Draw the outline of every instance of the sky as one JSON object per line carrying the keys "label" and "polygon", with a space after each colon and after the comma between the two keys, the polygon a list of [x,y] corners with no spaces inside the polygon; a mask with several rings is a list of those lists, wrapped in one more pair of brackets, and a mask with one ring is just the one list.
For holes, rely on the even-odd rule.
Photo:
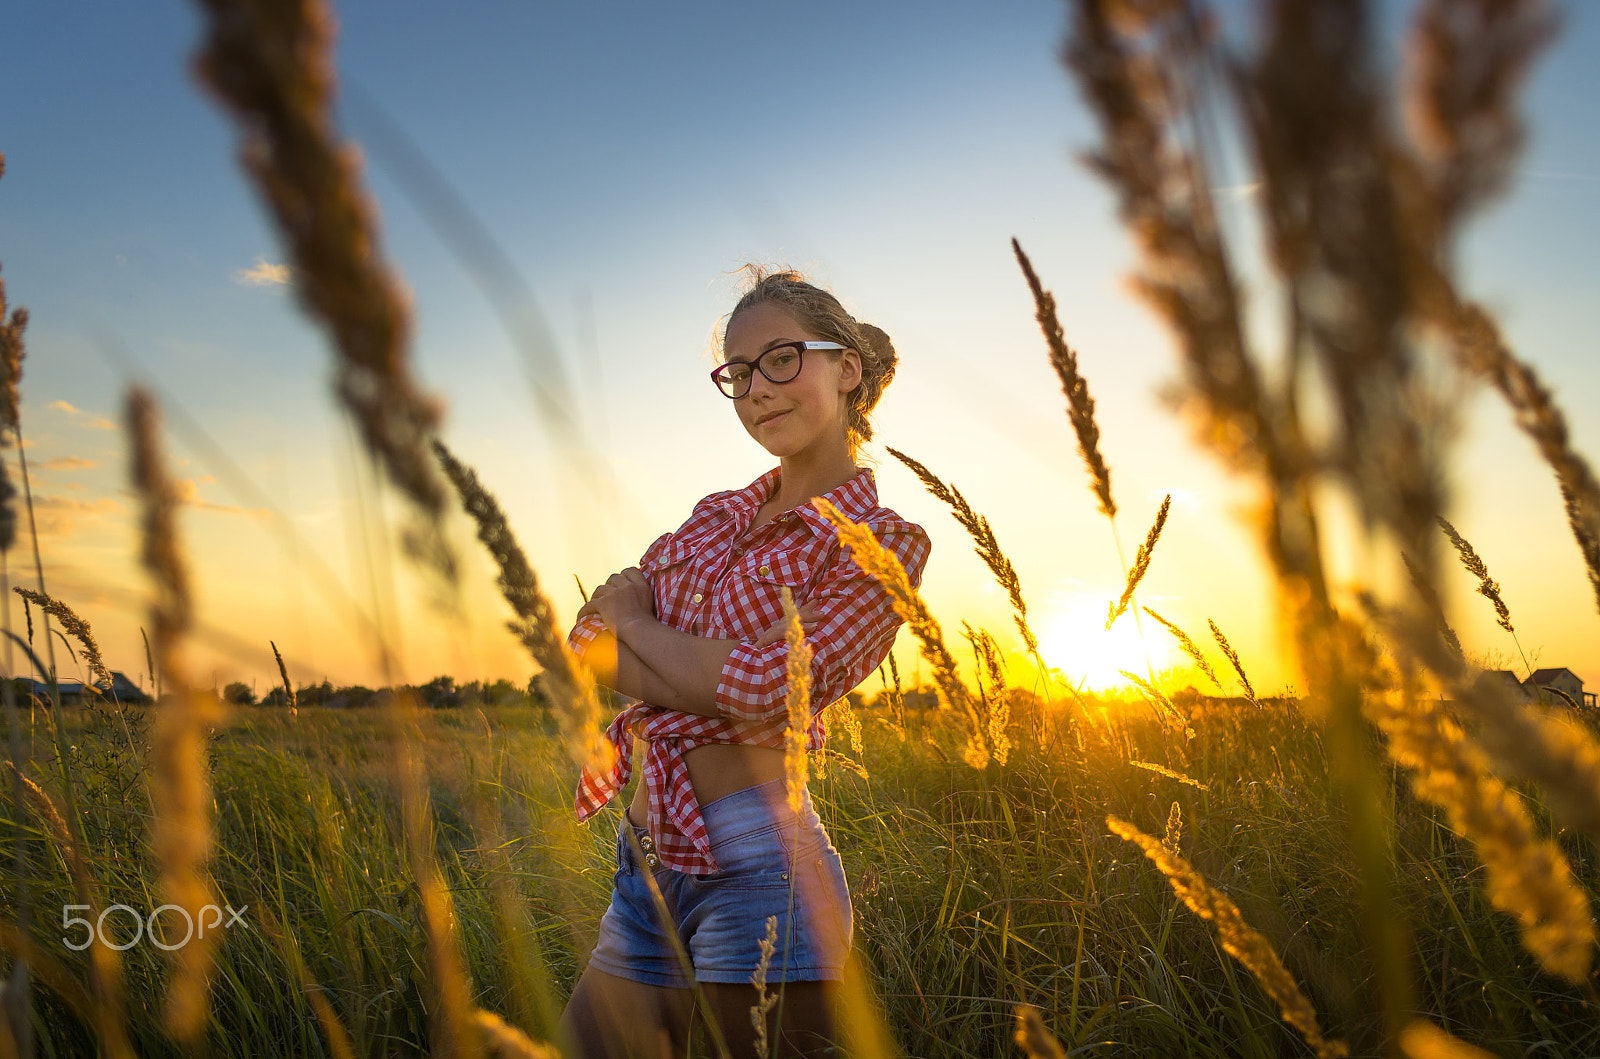
{"label": "sky", "polygon": [[[794,265],[892,337],[901,360],[868,448],[883,504],[927,528],[935,546],[921,587],[960,658],[962,619],[1018,649],[1008,605],[954,519],[883,446],[907,452],[964,493],[1013,560],[1046,661],[1083,687],[1113,687],[1126,669],[1214,691],[1153,622],[1102,624],[1164,495],[1173,507],[1138,600],[1186,629],[1225,668],[1206,632],[1209,618],[1229,636],[1259,692],[1297,687],[1242,483],[1228,476],[1157,397],[1179,369],[1174,342],[1127,286],[1135,255],[1107,190],[1079,161],[1098,132],[1057,57],[1068,16],[1060,1],[811,3],[803,10],[721,2],[431,5],[363,1],[337,5],[340,131],[361,145],[386,255],[412,294],[414,373],[447,407],[443,436],[498,497],[564,621],[578,609],[580,589],[631,563],[710,491],[742,487],[774,465],[705,376],[715,362],[713,336],[747,262]],[[275,642],[296,682],[526,678],[535,668],[507,632],[491,565],[459,514],[450,523],[464,560],[464,607],[454,616],[430,608],[381,525],[400,505],[378,489],[332,396],[330,347],[295,303],[283,246],[237,164],[235,130],[189,72],[201,31],[197,4],[102,5],[69,0],[12,11],[0,47],[0,263],[11,304],[30,308],[22,410],[46,585],[92,623],[112,667],[142,676],[145,599],[122,423],[127,383],[152,385],[164,409],[172,468],[188,498],[180,528],[196,599],[191,669],[213,682],[273,683]],[[1600,458],[1600,298],[1600,143],[1592,100],[1600,97],[1600,7],[1573,1],[1523,94],[1530,137],[1511,193],[1474,223],[1458,252],[1464,289],[1487,304],[1566,410],[1578,450]],[[1451,516],[1499,581],[1518,633],[1514,642],[1461,568],[1446,566],[1446,604],[1467,649],[1507,668],[1566,666],[1600,688],[1600,619],[1552,477],[1495,395],[1478,389],[1460,402],[1462,433],[1451,459]],[[1089,383],[1120,514],[1114,528],[1097,510],[1009,241],[1015,235],[1034,259]],[[1392,584],[1336,496],[1327,500],[1328,552],[1338,591]],[[1243,171],[1219,175],[1216,201],[1231,225],[1247,233],[1256,204]],[[580,431],[557,433],[535,399],[535,385],[557,386]],[[394,647],[395,669],[384,672],[362,624],[375,613]],[[1405,5],[1383,8],[1383,51],[1402,52]],[[509,262],[489,292],[473,276],[488,254]],[[914,642],[903,631],[895,653],[908,676],[919,672]],[[15,577],[33,558],[21,547],[7,557]]]}

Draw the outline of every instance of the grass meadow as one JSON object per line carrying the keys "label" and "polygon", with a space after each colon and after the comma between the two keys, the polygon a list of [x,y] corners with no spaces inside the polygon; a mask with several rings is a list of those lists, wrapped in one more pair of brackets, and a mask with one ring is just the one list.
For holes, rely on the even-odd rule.
{"label": "grass meadow", "polygon": [[[818,504],[907,622],[899,660],[843,705],[810,702],[797,616],[791,628],[790,723],[803,732],[814,708],[833,708],[826,754],[790,750],[846,866],[855,909],[855,957],[842,992],[843,1051],[861,1057],[1075,1056],[1600,1056],[1594,905],[1600,832],[1600,735],[1592,707],[1521,702],[1461,649],[1437,590],[1452,548],[1513,632],[1489,569],[1444,517],[1452,409],[1432,388],[1430,369],[1447,365],[1501,396],[1553,477],[1600,606],[1600,485],[1551,394],[1456,280],[1451,249],[1465,222],[1504,188],[1522,137],[1515,92],[1555,24],[1533,0],[1423,0],[1415,8],[1403,80],[1380,77],[1362,4],[1324,0],[1262,2],[1248,53],[1225,43],[1199,0],[1076,0],[1062,57],[1100,131],[1089,164],[1107,181],[1136,251],[1134,287],[1171,331],[1183,376],[1176,403],[1202,446],[1255,490],[1258,541],[1302,678],[1299,698],[1260,697],[1223,634],[1145,624],[1146,636],[1174,635],[1211,678],[1207,695],[1136,676],[1118,701],[1080,694],[1049,675],[1028,622],[1027,595],[988,520],[931,469],[895,452],[948,507],[1009,599],[1025,653],[1008,664],[989,630],[965,628],[975,664],[963,680],[945,633],[871,534]],[[198,78],[239,131],[244,172],[281,231],[301,306],[328,333],[340,401],[405,512],[396,521],[405,559],[445,591],[460,574],[443,515],[459,500],[495,563],[516,634],[541,672],[542,703],[422,709],[404,688],[363,709],[299,705],[288,687],[272,706],[226,706],[187,672],[190,572],[173,524],[178,503],[153,399],[132,388],[126,413],[143,563],[152,583],[149,666],[166,692],[158,705],[39,706],[4,692],[7,760],[0,937],[5,979],[0,1055],[544,1056],[611,890],[617,805],[579,827],[570,808],[577,765],[594,753],[608,711],[491,493],[435,436],[439,410],[408,373],[406,299],[380,254],[374,210],[331,120],[333,20],[325,5],[207,0]],[[58,624],[97,673],[92,631],[44,585],[37,538],[21,531],[29,481],[18,404],[25,313],[0,306],[0,426],[23,488],[0,487],[0,534],[17,571],[38,570],[43,646]],[[1244,308],[1235,249],[1211,210],[1223,130],[1250,156],[1282,334],[1261,335]],[[1086,471],[1085,498],[1114,522],[1118,509],[1089,391],[1047,286],[1015,244]],[[1375,556],[1406,576],[1397,592],[1335,596],[1316,497],[1331,488],[1360,511]],[[135,936],[134,919],[162,907],[194,917],[215,904],[241,913],[170,949]],[[1163,534],[1164,504],[1106,621],[1136,619],[1138,587]],[[933,683],[902,688],[909,639]],[[12,636],[16,668],[51,669]],[[61,913],[102,920],[92,944]]]}
{"label": "grass meadow", "polygon": [[[1331,1034],[1365,1055],[1382,1051],[1381,1007],[1363,976],[1361,891],[1321,739],[1293,701],[1197,700],[1187,742],[1135,705],[1044,706],[1018,695],[1017,742],[1005,765],[974,771],[960,758],[966,731],[948,712],[909,709],[896,732],[890,693],[859,712],[866,777],[836,761],[811,782],[813,797],[845,864],[854,901],[857,966],[898,1055],[953,1056],[1012,1055],[1016,1003],[1034,1004],[1069,1055],[1267,1056],[1309,1054],[1256,979],[1221,949],[1212,929],[1176,899],[1160,872],[1103,824],[1109,814],[1168,839],[1273,942]],[[217,950],[206,1037],[224,1054],[334,1055],[306,990],[322,995],[359,1056],[429,1054],[427,926],[405,854],[401,804],[386,759],[390,728],[380,709],[240,707],[205,741],[215,797],[214,893],[244,915]],[[570,819],[571,777],[547,710],[508,706],[422,711],[413,735],[427,772],[432,854],[445,882],[472,1000],[545,1040],[594,938],[612,884],[615,805],[581,827]],[[1600,1036],[1588,991],[1543,974],[1518,944],[1514,921],[1489,906],[1470,847],[1393,774],[1386,785],[1398,902],[1411,924],[1411,964],[1421,1003],[1456,1034],[1500,1055],[1597,1053]],[[102,902],[147,911],[163,903],[145,835],[148,807],[128,790],[144,781],[119,729],[83,710],[68,722],[87,857]],[[42,920],[34,930],[49,957],[35,969],[41,1055],[94,1054],[94,1022],[52,986],[52,975],[88,982],[88,958],[49,941],[83,936]],[[181,1054],[164,1027],[159,1003],[171,974],[161,950],[143,943],[121,953],[129,1041],[138,1056]],[[39,852],[33,906],[51,910],[76,902],[66,864],[39,812],[12,822]],[[1598,884],[1592,839],[1563,836],[1562,845],[1586,890]],[[49,731],[33,728],[34,775],[52,776]],[[106,930],[125,944],[133,921],[113,913]],[[7,876],[0,897],[16,908],[16,878]]]}

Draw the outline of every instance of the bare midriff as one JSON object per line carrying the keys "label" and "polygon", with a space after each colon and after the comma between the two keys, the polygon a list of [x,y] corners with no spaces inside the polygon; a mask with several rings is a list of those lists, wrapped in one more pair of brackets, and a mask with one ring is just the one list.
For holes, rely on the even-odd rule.
{"label": "bare midriff", "polygon": [[[712,743],[695,747],[685,752],[684,760],[697,803],[702,806],[721,797],[784,776],[784,749],[740,744]],[[647,826],[648,808],[647,780],[642,778],[628,809],[629,819],[639,827]],[[775,502],[769,499],[758,511],[740,544],[759,528],[780,513]]]}
{"label": "bare midriff", "polygon": [[[697,803],[704,806],[719,798],[777,778],[784,774],[784,751],[780,748],[718,743],[698,746],[686,752],[684,758]],[[629,819],[639,827],[647,826],[648,808],[647,780],[642,779],[629,805]]]}

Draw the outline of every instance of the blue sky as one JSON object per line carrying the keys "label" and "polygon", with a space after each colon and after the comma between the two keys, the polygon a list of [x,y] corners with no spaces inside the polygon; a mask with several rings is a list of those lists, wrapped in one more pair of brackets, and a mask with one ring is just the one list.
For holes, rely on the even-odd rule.
{"label": "blue sky", "polygon": [[[902,368],[879,410],[878,440],[909,452],[964,490],[1012,554],[1052,659],[1077,677],[1104,658],[1143,659],[1130,626],[1112,646],[1091,637],[1122,577],[1110,530],[1095,511],[1007,240],[1018,235],[1055,295],[1097,402],[1129,556],[1166,492],[1175,507],[1142,600],[1196,633],[1214,616],[1271,688],[1296,680],[1278,658],[1268,580],[1236,512],[1247,493],[1224,476],[1153,396],[1177,366],[1167,336],[1125,289],[1132,256],[1108,194],[1075,160],[1096,134],[1056,56],[1068,9],[1044,0],[981,4],[817,3],[795,10],[723,3],[558,5],[353,3],[338,6],[343,131],[374,143],[385,113],[455,189],[528,282],[568,377],[596,459],[614,470],[621,494],[599,505],[537,420],[521,356],[480,290],[398,181],[392,158],[369,147],[367,174],[380,208],[384,248],[415,297],[417,375],[449,405],[445,436],[499,494],[560,609],[576,609],[574,574],[591,585],[625,564],[710,490],[742,486],[771,465],[709,383],[710,338],[747,260],[798,265],[895,338]],[[1,262],[12,302],[32,309],[23,411],[47,516],[46,574],[94,624],[119,668],[143,669],[132,525],[118,420],[126,374],[101,351],[118,344],[217,440],[360,599],[389,598],[386,575],[371,584],[348,434],[329,397],[330,354],[283,285],[245,283],[242,274],[285,257],[236,163],[234,131],[188,73],[200,29],[195,7],[169,2],[149,5],[37,4],[11,14],[0,46]],[[1462,246],[1462,273],[1567,407],[1580,449],[1599,455],[1600,140],[1591,101],[1600,97],[1600,10],[1570,2],[1564,32],[1528,83],[1529,146],[1513,194],[1479,221]],[[203,621],[232,634],[196,644],[201,666],[219,678],[267,679],[273,636],[299,679],[379,680],[366,651],[215,463],[177,436],[172,451],[197,500],[186,521]],[[1466,404],[1453,512],[1503,587],[1525,647],[1600,684],[1596,611],[1551,478],[1497,402],[1480,393]],[[473,583],[468,629],[431,617],[397,574],[408,677],[525,675],[531,668],[504,634],[487,564],[459,525]],[[936,543],[924,590],[948,627],[965,617],[1004,633],[1005,605],[950,516],[878,447],[882,502],[927,526]],[[1462,574],[1450,597],[1469,649],[1512,651]],[[1354,545],[1334,560],[1345,582],[1376,578]],[[1385,49],[1397,53],[1401,6],[1388,6]],[[1152,638],[1157,668],[1177,658]],[[1222,196],[1242,217],[1250,198]]]}

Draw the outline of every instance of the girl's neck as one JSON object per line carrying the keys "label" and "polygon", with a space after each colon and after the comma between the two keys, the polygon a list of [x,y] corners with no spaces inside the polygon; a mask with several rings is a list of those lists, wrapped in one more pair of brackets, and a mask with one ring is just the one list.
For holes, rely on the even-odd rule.
{"label": "girl's neck", "polygon": [[804,451],[782,458],[778,487],[772,498],[780,512],[790,510],[849,481],[858,474],[859,470],[846,442],[825,451]]}

